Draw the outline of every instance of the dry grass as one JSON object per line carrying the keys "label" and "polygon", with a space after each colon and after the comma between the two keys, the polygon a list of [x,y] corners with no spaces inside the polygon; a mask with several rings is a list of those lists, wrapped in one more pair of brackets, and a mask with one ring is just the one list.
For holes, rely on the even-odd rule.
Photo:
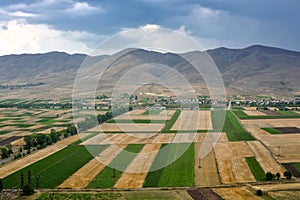
{"label": "dry grass", "polygon": [[282,166],[277,163],[275,159],[271,156],[270,152],[262,145],[260,141],[249,141],[248,144],[251,149],[255,155],[256,159],[259,163],[264,171],[267,172],[277,173],[278,171],[283,177],[283,174],[285,170]]}
{"label": "dry grass", "polygon": [[188,110],[183,110],[180,115],[171,129],[172,130],[208,130],[212,129],[211,112],[212,111],[195,111],[191,110],[187,111]]}
{"label": "dry grass", "polygon": [[234,199],[243,200],[250,200],[248,199],[255,200],[261,200],[264,198],[257,196],[248,190],[247,191],[246,187],[238,187],[234,188],[216,188],[212,190],[214,191],[222,197],[222,198],[230,200]]}
{"label": "dry grass", "polygon": [[258,139],[266,145],[271,152],[274,157],[280,162],[284,163],[295,162],[300,162],[300,134],[271,134],[261,129],[261,128],[266,127],[296,127],[300,128],[300,119],[263,119],[259,120],[242,120],[242,123],[247,130]]}
{"label": "dry grass", "polygon": [[246,142],[218,142],[215,146],[215,153],[218,166],[222,183],[226,183],[247,182],[253,182],[256,180],[255,179],[253,175],[244,158],[253,156],[253,154]]}
{"label": "dry grass", "polygon": [[100,129],[98,128],[92,130],[100,130],[104,132],[144,132],[148,132],[150,131],[155,132],[159,132],[164,126],[164,124],[157,123],[153,124],[155,123],[105,123],[100,125]]}
{"label": "dry grass", "polygon": [[260,111],[254,110],[246,110],[243,112],[250,116],[261,116],[266,115],[266,114]]}
{"label": "dry grass", "polygon": [[213,150],[204,157],[201,160],[199,155],[202,143],[195,143],[195,167],[194,165],[195,173],[195,185],[198,186],[206,186],[204,187],[218,185],[220,184],[220,182],[217,167],[215,158]]}

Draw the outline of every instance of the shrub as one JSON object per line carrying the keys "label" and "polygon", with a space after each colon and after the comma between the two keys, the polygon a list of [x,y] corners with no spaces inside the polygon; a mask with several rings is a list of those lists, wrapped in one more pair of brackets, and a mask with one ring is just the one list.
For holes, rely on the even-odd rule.
{"label": "shrub", "polygon": [[276,174],[276,179],[279,180],[281,176],[281,175],[278,171]]}
{"label": "shrub", "polygon": [[2,192],[4,185],[3,187],[3,182],[1,178],[0,181],[0,192]]}
{"label": "shrub", "polygon": [[291,180],[292,176],[292,173],[289,171],[285,171],[284,173],[284,177],[285,176],[287,180]]}
{"label": "shrub", "polygon": [[269,181],[273,180],[274,178],[274,174],[270,173],[272,172],[267,172],[266,175],[266,180]]}
{"label": "shrub", "polygon": [[30,185],[26,184],[25,184],[22,189],[24,197],[25,196],[29,196],[33,194],[34,194],[34,190],[33,189]]}
{"label": "shrub", "polygon": [[262,190],[260,190],[260,189],[256,191],[257,196],[262,196],[263,195]]}

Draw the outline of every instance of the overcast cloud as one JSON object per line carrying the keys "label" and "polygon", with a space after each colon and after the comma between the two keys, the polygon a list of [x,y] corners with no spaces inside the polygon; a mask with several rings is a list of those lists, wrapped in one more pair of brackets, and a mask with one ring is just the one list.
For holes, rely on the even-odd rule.
{"label": "overcast cloud", "polygon": [[[300,28],[298,24],[300,1],[296,0],[255,0],[251,1],[229,0],[135,0],[122,1],[114,0],[93,1],[65,0],[31,0],[27,1],[0,1],[0,55],[27,53],[37,53],[51,51],[64,51],[70,53],[88,53],[100,43],[106,39],[123,31],[135,29],[139,30],[150,25],[180,31],[196,40],[206,49],[219,47],[238,48],[243,48],[250,45],[259,44],[284,48],[300,51]],[[154,42],[163,42],[158,35]],[[182,46],[178,51],[186,51],[186,47]],[[137,40],[133,44],[139,45],[141,41]]]}

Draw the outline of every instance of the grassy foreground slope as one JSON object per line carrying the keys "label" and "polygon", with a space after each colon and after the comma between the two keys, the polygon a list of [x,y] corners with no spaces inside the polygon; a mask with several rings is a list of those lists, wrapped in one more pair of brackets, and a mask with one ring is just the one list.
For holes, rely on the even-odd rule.
{"label": "grassy foreground slope", "polygon": [[36,188],[37,187],[35,179],[35,176],[39,176],[39,188],[54,188],[61,184],[65,180],[92,159],[93,155],[89,151],[93,152],[93,154],[99,153],[105,149],[107,145],[98,146],[100,145],[90,146],[88,151],[85,146],[77,144],[80,142],[76,142],[63,149],[47,157],[4,178],[3,181],[5,188],[20,188],[20,183],[21,171],[23,171],[25,183],[27,183],[27,173],[30,169],[32,177],[31,180],[31,185]]}
{"label": "grassy foreground slope", "polygon": [[[144,187],[151,187],[184,186],[194,186],[194,144],[183,143],[173,144],[165,144],[160,148],[166,148],[166,151],[160,151],[156,157],[152,165],[151,169],[154,169],[154,166],[163,165],[173,160],[178,156],[179,158],[177,159],[169,165],[161,169],[154,171],[149,172],[146,178],[144,183]],[[179,157],[177,154],[180,152],[185,152]]]}

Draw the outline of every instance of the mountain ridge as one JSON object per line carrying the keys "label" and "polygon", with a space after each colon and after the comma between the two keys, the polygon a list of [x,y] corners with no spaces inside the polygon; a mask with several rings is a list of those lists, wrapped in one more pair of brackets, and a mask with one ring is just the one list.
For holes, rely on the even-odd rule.
{"label": "mountain ridge", "polygon": [[[77,72],[83,61],[89,58],[89,65],[96,67],[98,63],[107,58],[117,57],[116,61],[108,69],[105,79],[107,83],[114,79],[122,76],[126,70],[130,69],[130,65],[140,65],[151,62],[155,62],[169,66],[185,76],[189,80],[194,84],[203,84],[201,77],[195,75],[195,71],[191,65],[182,58],[187,57],[192,61],[197,61],[205,54],[210,56],[217,66],[221,74],[225,84],[227,92],[231,94],[238,94],[242,93],[247,94],[270,94],[290,96],[300,93],[300,82],[297,77],[300,73],[300,52],[279,48],[260,45],[253,45],[242,49],[233,49],[222,47],[205,51],[193,51],[181,54],[169,53],[163,53],[141,49],[126,49],[113,55],[91,56],[84,54],[71,54],[55,51],[46,53],[32,54],[16,54],[0,56],[0,84],[19,84],[39,82],[45,82],[45,86],[40,88],[51,92],[51,89],[58,91],[72,88],[73,83]],[[157,76],[158,72],[151,70],[147,73]],[[69,95],[73,91],[69,91],[63,93]]]}

